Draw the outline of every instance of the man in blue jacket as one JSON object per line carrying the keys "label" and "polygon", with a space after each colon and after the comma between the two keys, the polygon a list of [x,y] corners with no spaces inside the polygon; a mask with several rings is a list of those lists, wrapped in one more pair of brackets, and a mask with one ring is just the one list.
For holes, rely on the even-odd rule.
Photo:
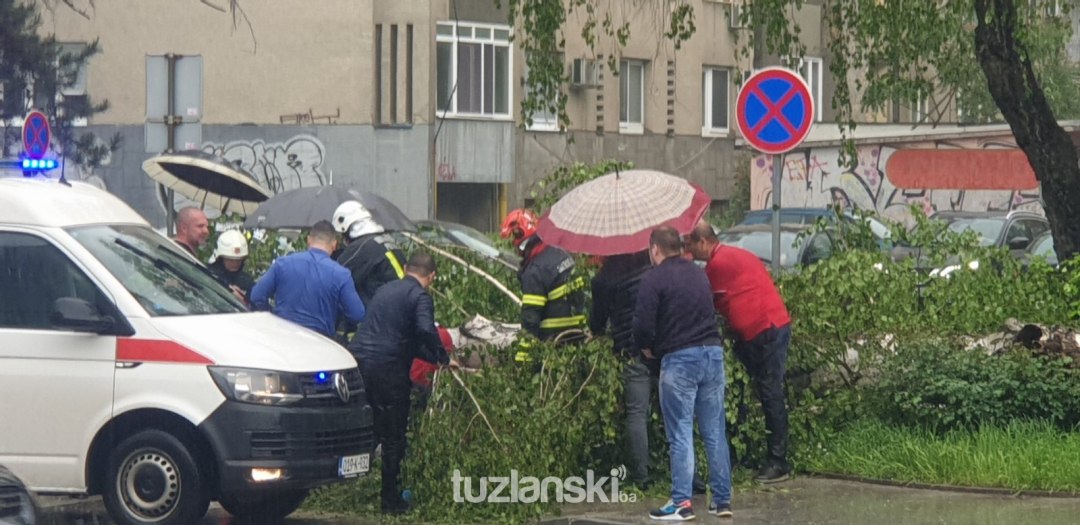
{"label": "man in blue jacket", "polygon": [[363,378],[369,403],[374,413],[375,430],[382,449],[381,510],[387,514],[401,514],[409,509],[402,497],[399,482],[400,468],[405,452],[412,382],[409,373],[414,358],[443,366],[451,362],[435,326],[433,300],[426,290],[434,282],[436,271],[435,260],[427,252],[415,252],[405,266],[405,278],[387,283],[378,288],[369,306],[367,318],[348,347],[356,358]]}
{"label": "man in blue jacket", "polygon": [[695,519],[691,502],[694,468],[693,426],[695,418],[704,443],[709,465],[709,480],[712,491],[709,512],[720,517],[731,517],[731,487],[729,450],[725,433],[724,407],[724,357],[708,279],[703,269],[682,257],[682,243],[678,232],[669,226],[654,229],[650,237],[650,259],[653,266],[640,281],[634,319],[634,339],[646,357],[661,359],[659,386],[661,409],[670,450],[672,481],[671,499],[663,506],[650,512],[650,518],[667,521],[682,521]]}
{"label": "man in blue jacket", "polygon": [[330,222],[324,220],[315,224],[308,235],[308,251],[295,253],[276,259],[266,273],[254,284],[250,297],[255,310],[271,310],[270,297],[274,297],[273,314],[337,340],[336,325],[339,313],[355,323],[363,321],[365,314],[365,308],[356,291],[349,271],[331,259],[329,254],[333,252],[337,243],[337,235]]}

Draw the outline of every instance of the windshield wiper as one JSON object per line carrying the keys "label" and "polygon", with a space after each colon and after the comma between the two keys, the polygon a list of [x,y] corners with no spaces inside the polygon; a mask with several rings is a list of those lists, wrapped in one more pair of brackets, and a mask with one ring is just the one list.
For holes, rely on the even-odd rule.
{"label": "windshield wiper", "polygon": [[143,258],[152,261],[155,267],[165,270],[174,276],[180,279],[190,286],[198,290],[206,287],[181,272],[170,263],[158,257],[153,256],[125,240],[117,237],[113,242],[118,245]]}

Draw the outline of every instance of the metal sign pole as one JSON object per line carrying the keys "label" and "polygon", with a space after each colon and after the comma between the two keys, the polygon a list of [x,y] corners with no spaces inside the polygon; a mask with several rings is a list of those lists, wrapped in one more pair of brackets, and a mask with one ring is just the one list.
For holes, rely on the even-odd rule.
{"label": "metal sign pole", "polygon": [[772,250],[771,265],[774,275],[778,275],[781,268],[780,254],[781,246],[780,232],[781,188],[784,154],[772,154],[773,168],[772,193],[773,200],[772,212]]}

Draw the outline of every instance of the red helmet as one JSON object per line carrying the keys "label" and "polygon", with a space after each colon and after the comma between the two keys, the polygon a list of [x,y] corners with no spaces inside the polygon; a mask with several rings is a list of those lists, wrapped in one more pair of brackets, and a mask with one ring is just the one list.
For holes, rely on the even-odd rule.
{"label": "red helmet", "polygon": [[502,238],[511,238],[514,245],[517,246],[524,240],[535,234],[538,221],[537,216],[532,211],[525,209],[515,209],[508,214],[502,225],[500,233]]}

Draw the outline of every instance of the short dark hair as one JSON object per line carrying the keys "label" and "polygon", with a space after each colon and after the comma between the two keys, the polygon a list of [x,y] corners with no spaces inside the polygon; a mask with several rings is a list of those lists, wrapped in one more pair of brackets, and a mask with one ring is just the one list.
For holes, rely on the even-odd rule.
{"label": "short dark hair", "polygon": [[411,255],[406,265],[406,270],[425,276],[430,275],[436,271],[436,262],[432,255],[424,251],[417,251]]}
{"label": "short dark hair", "polygon": [[309,237],[318,241],[325,242],[332,242],[337,240],[337,233],[330,221],[326,220],[320,220],[314,224],[309,233]]}
{"label": "short dark hair", "polygon": [[694,243],[703,239],[712,243],[719,242],[719,241],[712,226],[707,221],[701,220],[688,235],[688,239]]}
{"label": "short dark hair", "polygon": [[682,244],[680,236],[677,230],[670,226],[660,226],[652,231],[650,235],[650,246],[657,246],[665,256],[681,255],[682,248]]}

